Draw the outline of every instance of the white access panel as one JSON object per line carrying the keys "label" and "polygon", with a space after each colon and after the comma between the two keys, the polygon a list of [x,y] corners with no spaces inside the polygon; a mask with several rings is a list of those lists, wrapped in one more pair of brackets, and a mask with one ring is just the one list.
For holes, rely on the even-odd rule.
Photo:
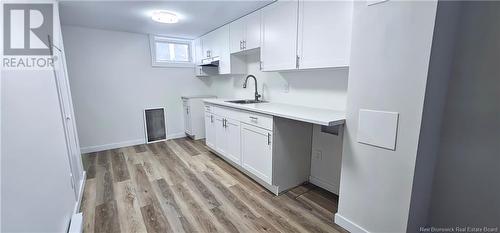
{"label": "white access panel", "polygon": [[377,111],[373,110],[361,109],[359,111],[359,117],[357,137],[358,142],[375,146],[392,150],[395,150],[398,122],[399,113],[395,112]]}

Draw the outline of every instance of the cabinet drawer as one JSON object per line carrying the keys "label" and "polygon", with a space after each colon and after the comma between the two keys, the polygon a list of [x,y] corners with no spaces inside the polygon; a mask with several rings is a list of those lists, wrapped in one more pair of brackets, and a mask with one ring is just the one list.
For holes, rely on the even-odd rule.
{"label": "cabinet drawer", "polygon": [[273,117],[269,115],[267,115],[251,112],[243,112],[240,117],[240,121],[248,124],[260,127],[265,129],[272,130],[273,130]]}
{"label": "cabinet drawer", "polygon": [[239,110],[231,108],[227,108],[218,106],[213,106],[212,108],[212,112],[217,115],[222,116],[225,118],[227,118],[237,120],[239,121],[242,116],[242,112]]}
{"label": "cabinet drawer", "polygon": [[213,113],[213,106],[211,105],[205,104],[204,107],[204,111],[209,113]]}

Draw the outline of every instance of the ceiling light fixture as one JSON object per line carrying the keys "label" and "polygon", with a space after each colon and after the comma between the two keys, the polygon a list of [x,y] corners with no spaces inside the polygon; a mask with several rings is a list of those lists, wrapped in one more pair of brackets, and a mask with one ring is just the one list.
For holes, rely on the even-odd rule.
{"label": "ceiling light fixture", "polygon": [[157,10],[159,11],[154,11],[152,14],[152,20],[157,22],[170,24],[177,23],[179,20],[178,16],[174,13],[168,11],[162,10]]}

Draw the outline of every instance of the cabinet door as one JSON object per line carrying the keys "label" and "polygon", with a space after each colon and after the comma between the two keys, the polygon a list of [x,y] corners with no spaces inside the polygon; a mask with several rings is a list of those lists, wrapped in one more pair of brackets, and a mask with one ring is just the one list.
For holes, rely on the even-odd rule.
{"label": "cabinet door", "polygon": [[211,56],[209,56],[211,52],[213,45],[213,40],[214,42],[213,36],[213,32],[211,32],[201,37],[202,50],[201,59],[209,58]]}
{"label": "cabinet door", "polygon": [[231,67],[230,44],[229,25],[226,25],[219,28],[214,31],[216,33],[215,36],[216,40],[214,44],[213,52],[214,56],[218,56],[220,57],[219,68],[219,74],[230,74],[232,70],[231,71]]}
{"label": "cabinet door", "polygon": [[201,60],[204,58],[203,55],[203,51],[202,42],[201,38],[200,38],[193,40],[194,54],[194,59],[195,65],[201,64]]}
{"label": "cabinet door", "polygon": [[206,144],[209,147],[215,150],[216,149],[215,144],[215,139],[216,135],[215,128],[215,119],[213,114],[209,113],[205,113],[205,120]]}
{"label": "cabinet door", "polygon": [[246,32],[244,42],[244,49],[246,50],[253,49],[257,48],[261,46],[261,27],[262,15],[260,10],[259,10],[247,16],[245,16],[246,28]]}
{"label": "cabinet door", "polygon": [[221,116],[214,115],[215,121],[215,150],[220,154],[225,157],[226,151],[225,151],[227,140],[224,124],[224,120]]}
{"label": "cabinet door", "polygon": [[240,139],[240,122],[238,121],[227,119],[226,121],[226,125],[225,129],[226,137],[227,142],[225,150],[226,153],[225,156],[236,164],[241,165]]}
{"label": "cabinet door", "polygon": [[242,167],[256,176],[263,180],[269,184],[272,184],[272,132],[267,130],[263,129],[243,123],[241,125],[241,149]]}
{"label": "cabinet door", "polygon": [[287,70],[296,68],[297,44],[297,22],[298,18],[297,14],[298,8],[298,1],[284,1],[274,3],[264,8],[262,14],[263,38],[261,52],[262,70],[264,71]]}
{"label": "cabinet door", "polygon": [[191,125],[191,116],[190,112],[189,105],[185,105],[183,106],[184,116],[184,120],[185,132],[190,135],[192,134]]}
{"label": "cabinet door", "polygon": [[243,42],[245,39],[245,18],[241,18],[237,20],[230,23],[229,28],[230,26],[230,51],[231,53],[235,53],[240,51],[243,50]]}
{"label": "cabinet door", "polygon": [[300,1],[299,8],[299,32],[298,43],[299,69],[337,67],[349,66],[349,56],[351,35],[352,13],[352,1]]}

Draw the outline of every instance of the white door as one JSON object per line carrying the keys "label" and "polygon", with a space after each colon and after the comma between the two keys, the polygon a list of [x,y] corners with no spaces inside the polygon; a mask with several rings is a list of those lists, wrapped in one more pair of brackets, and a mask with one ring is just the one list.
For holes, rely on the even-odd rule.
{"label": "white door", "polygon": [[215,139],[216,135],[215,128],[215,119],[213,114],[209,113],[205,113],[205,128],[206,136],[205,141],[206,139],[206,145],[215,150],[216,149],[215,144]]}
{"label": "white door", "polygon": [[298,8],[298,1],[284,1],[274,3],[264,8],[262,14],[263,38],[261,51],[262,71],[288,70],[296,68],[297,50],[297,22],[298,18],[297,14]]}
{"label": "white door", "polygon": [[83,181],[83,166],[81,160],[81,155],[77,132],[70,89],[66,66],[65,58],[62,48],[63,50],[62,40],[58,42],[58,46],[54,46],[52,49],[55,59],[54,66],[54,72],[61,109],[61,113],[63,121],[67,146],[69,162],[71,172],[69,175],[71,176],[72,184],[75,196],[78,199],[80,192],[80,185]]}
{"label": "white door", "polygon": [[243,123],[241,125],[241,151],[242,167],[256,176],[263,180],[269,184],[272,184],[272,132],[267,130]]}
{"label": "white door", "polygon": [[349,66],[349,56],[351,36],[352,14],[352,1],[300,1],[299,8],[299,32],[298,43],[299,69],[337,67]]}
{"label": "white door", "polygon": [[189,105],[185,104],[184,106],[183,104],[184,120],[185,132],[190,135],[192,134],[191,125],[191,117]]}
{"label": "white door", "polygon": [[225,156],[236,164],[241,165],[240,139],[240,122],[238,121],[233,120],[229,119],[226,119],[225,130],[225,134],[227,143],[225,148],[225,152],[226,152]]}
{"label": "white door", "polygon": [[257,48],[261,46],[261,24],[262,18],[261,11],[259,10],[245,17],[246,25],[246,32],[244,42],[244,49],[246,50],[253,49]]}
{"label": "white door", "polygon": [[245,39],[245,18],[241,18],[237,20],[230,23],[229,28],[230,26],[230,51],[231,53],[235,53],[240,51],[243,50],[243,42]]}

